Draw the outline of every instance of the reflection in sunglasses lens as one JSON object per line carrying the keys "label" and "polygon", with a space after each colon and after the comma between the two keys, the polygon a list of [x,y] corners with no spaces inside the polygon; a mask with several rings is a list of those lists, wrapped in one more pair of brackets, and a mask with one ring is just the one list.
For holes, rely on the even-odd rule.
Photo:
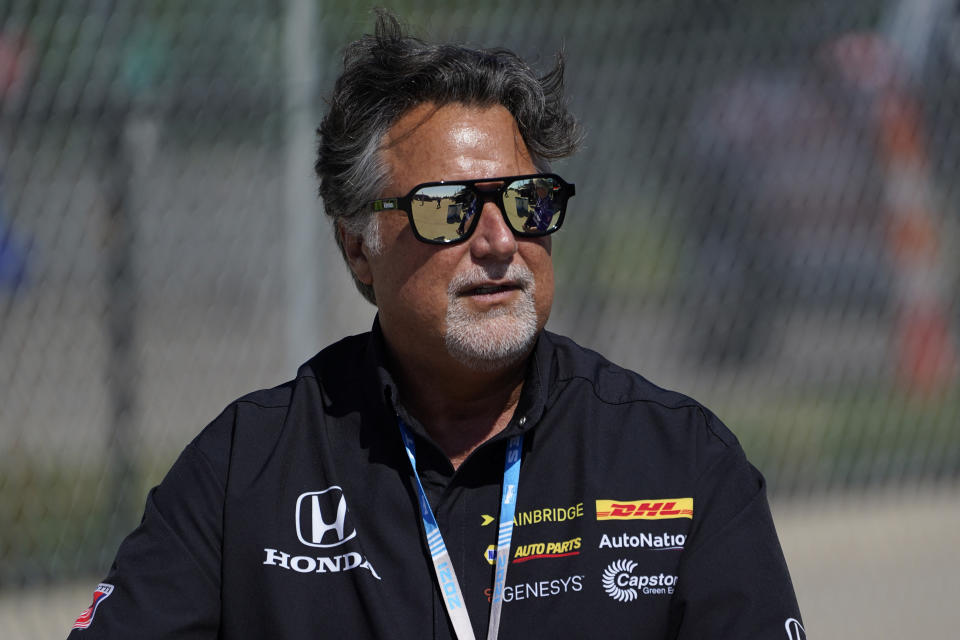
{"label": "reflection in sunglasses lens", "polygon": [[477,199],[473,191],[464,185],[451,184],[425,187],[414,193],[411,200],[411,208],[416,229],[419,235],[429,240],[440,241],[450,241],[462,237],[466,232],[477,209]]}
{"label": "reflection in sunglasses lens", "polygon": [[546,233],[555,228],[560,218],[561,206],[559,199],[559,186],[553,178],[529,178],[510,183],[504,194],[504,206],[511,225],[515,230],[530,233]]}

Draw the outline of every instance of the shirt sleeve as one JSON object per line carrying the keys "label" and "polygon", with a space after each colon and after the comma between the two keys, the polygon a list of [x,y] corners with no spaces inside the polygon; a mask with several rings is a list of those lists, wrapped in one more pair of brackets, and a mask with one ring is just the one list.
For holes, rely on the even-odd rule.
{"label": "shirt sleeve", "polygon": [[805,638],[796,597],[769,508],[763,476],[750,464],[733,436],[717,421],[720,440],[725,441],[723,454],[698,478],[694,502],[694,520],[688,545],[680,564],[671,638],[679,640],[701,640],[706,638],[800,640]]}
{"label": "shirt sleeve", "polygon": [[202,435],[185,449],[161,483],[150,491],[141,523],[121,544],[109,573],[94,593],[94,603],[76,622],[68,640],[129,639],[213,639],[217,637],[220,613],[220,568],[225,476],[203,451],[199,442],[210,435]]}

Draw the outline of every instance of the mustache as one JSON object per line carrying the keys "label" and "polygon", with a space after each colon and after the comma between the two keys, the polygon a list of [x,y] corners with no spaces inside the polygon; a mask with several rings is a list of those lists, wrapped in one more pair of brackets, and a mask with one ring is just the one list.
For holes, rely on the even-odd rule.
{"label": "mustache", "polygon": [[459,293],[491,281],[505,281],[517,285],[524,291],[532,291],[535,282],[532,271],[524,265],[512,263],[508,265],[472,265],[469,269],[454,275],[448,286],[448,294],[454,296]]}

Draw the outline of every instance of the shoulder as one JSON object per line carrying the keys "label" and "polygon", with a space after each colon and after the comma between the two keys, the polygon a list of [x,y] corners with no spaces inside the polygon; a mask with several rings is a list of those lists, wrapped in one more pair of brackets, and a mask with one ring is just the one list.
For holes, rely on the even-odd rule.
{"label": "shoulder", "polygon": [[581,346],[569,338],[545,331],[545,336],[553,346],[555,380],[559,383],[576,380],[590,384],[594,389],[599,401],[613,404],[639,401],[654,402],[669,407],[683,407],[697,404],[694,400],[680,393],[664,389],[654,384],[638,373],[616,364],[597,352]]}
{"label": "shoulder", "polygon": [[563,395],[573,396],[576,401],[614,413],[627,419],[623,424],[626,429],[654,430],[685,439],[693,437],[707,441],[719,450],[739,449],[737,438],[711,410],[690,396],[660,387],[638,373],[614,363],[599,353],[581,346],[569,338],[545,331],[543,336],[548,343],[545,353],[549,354],[546,365],[550,372],[546,374],[555,401],[560,401]]}
{"label": "shoulder", "polygon": [[275,387],[257,390],[243,395],[232,402],[187,446],[192,453],[198,454],[224,475],[232,457],[258,455],[271,451],[287,429],[300,429],[305,422],[320,419],[325,407],[332,403],[331,397],[343,398],[345,388],[355,394],[369,333],[345,338],[327,347],[299,367],[295,377]]}

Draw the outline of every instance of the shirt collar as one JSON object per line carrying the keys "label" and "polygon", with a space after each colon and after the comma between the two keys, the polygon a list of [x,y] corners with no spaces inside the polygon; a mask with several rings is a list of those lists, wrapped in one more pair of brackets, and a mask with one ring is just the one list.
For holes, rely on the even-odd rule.
{"label": "shirt collar", "polygon": [[[429,439],[423,426],[405,410],[395,381],[388,367],[387,347],[377,314],[374,320],[365,356],[368,408],[377,407],[382,414],[392,417],[396,411],[414,433]],[[491,438],[491,442],[528,431],[538,424],[544,412],[549,390],[546,377],[548,372],[553,348],[551,341],[542,332],[528,361],[523,386],[517,407],[509,425],[504,431]]]}

